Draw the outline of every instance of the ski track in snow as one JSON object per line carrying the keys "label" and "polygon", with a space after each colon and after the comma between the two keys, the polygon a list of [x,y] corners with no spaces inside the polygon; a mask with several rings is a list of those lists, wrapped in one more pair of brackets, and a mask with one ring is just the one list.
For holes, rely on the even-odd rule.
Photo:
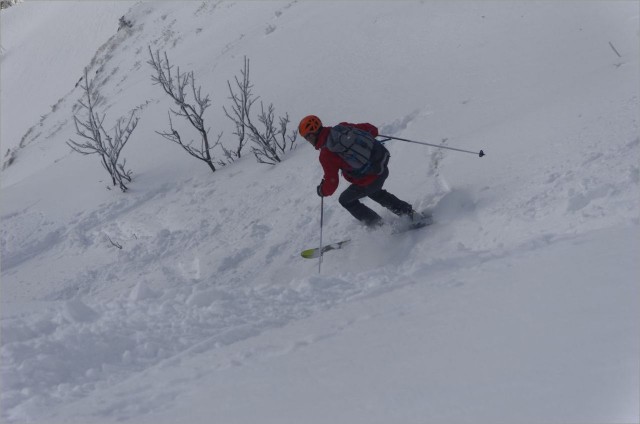
{"label": "ski track in snow", "polygon": [[[470,143],[488,142],[487,157],[480,160],[439,149],[421,149],[389,141],[392,157],[389,190],[412,202],[418,208],[433,208],[436,224],[395,238],[386,229],[368,234],[340,208],[335,197],[326,202],[325,242],[337,241],[349,233],[356,240],[346,249],[326,255],[322,276],[316,274],[317,262],[300,260],[297,253],[318,241],[318,203],[311,188],[320,177],[315,154],[306,144],[289,153],[285,163],[272,168],[257,166],[250,155],[213,175],[193,171],[191,162],[172,164],[179,147],[162,144],[148,159],[143,149],[132,152],[142,172],[125,196],[112,190],[90,195],[72,212],[51,206],[60,202],[56,195],[22,195],[21,189],[30,194],[48,178],[37,175],[56,163],[88,171],[87,159],[70,156],[63,142],[74,134],[69,117],[80,92],[73,88],[21,139],[17,162],[3,172],[3,201],[1,234],[3,295],[2,338],[2,419],[12,422],[46,417],[50,409],[69,404],[103,390],[117,390],[119,383],[173,367],[203,352],[212,352],[340,306],[414,286],[455,290],[465,283],[447,277],[448,270],[468,270],[515,255],[522,255],[602,229],[639,226],[640,146],[637,121],[638,95],[616,86],[617,74],[627,79],[638,67],[629,62],[584,78],[603,82],[591,99],[567,88],[565,101],[554,98],[509,120],[508,112],[496,112],[496,124],[453,128],[458,115],[486,113],[484,108],[465,96],[453,113],[451,104],[420,104],[416,99],[381,126],[381,133],[406,137],[432,130],[437,143],[468,148]],[[137,4],[126,15],[139,24],[116,34],[98,49],[90,65],[101,88],[113,95],[105,106],[110,116],[135,108],[157,123],[140,125],[148,135],[164,124],[165,106],[156,86],[149,89],[150,99],[131,95],[129,105],[116,104],[114,99],[148,80],[146,46],[175,53],[209,33],[208,20],[219,14],[231,22],[246,13],[246,3],[207,2],[197,6]],[[311,6],[293,2],[262,5],[241,33],[231,31],[218,41],[211,62],[198,62],[196,53],[183,53],[175,62],[194,69],[204,83],[231,77],[245,51],[258,52],[247,40],[286,37]],[[180,393],[166,388],[161,393],[143,387],[135,392],[121,391],[95,415],[133,419],[172,403]],[[289,353],[339,333],[357,321],[372,318],[364,312],[328,331],[279,344],[243,350],[212,365],[207,373]],[[265,55],[255,60],[257,85],[274,95],[263,77]],[[96,190],[97,170],[68,191]],[[385,27],[390,11],[383,6],[366,17]],[[604,97],[603,105],[582,109],[581,101]],[[67,180],[63,171],[51,171],[52,184]],[[301,110],[307,108],[298,95],[290,103]],[[196,370],[175,383],[200,378]],[[394,217],[384,211],[384,218],[393,223]],[[500,96],[486,99],[500,105]],[[30,160],[34,167],[19,167]]]}

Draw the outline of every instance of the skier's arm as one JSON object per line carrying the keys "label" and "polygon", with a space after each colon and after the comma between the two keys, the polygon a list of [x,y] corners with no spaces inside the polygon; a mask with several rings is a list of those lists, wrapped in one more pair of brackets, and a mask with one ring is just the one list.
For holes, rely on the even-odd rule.
{"label": "skier's arm", "polygon": [[319,158],[321,164],[324,172],[324,176],[320,186],[318,194],[322,194],[324,196],[331,196],[336,190],[339,184],[339,163],[337,157],[326,149],[322,149]]}

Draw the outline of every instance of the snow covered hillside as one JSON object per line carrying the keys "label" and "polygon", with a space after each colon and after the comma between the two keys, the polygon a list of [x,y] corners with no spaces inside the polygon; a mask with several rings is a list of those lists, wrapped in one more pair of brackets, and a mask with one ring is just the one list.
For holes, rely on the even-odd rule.
{"label": "snow covered hillside", "polygon": [[[270,2],[26,2],[2,11],[1,104],[1,416],[3,422],[82,423],[319,423],[638,422],[640,418],[640,100],[640,7],[637,1],[511,2]],[[258,164],[250,153],[214,173],[155,132],[167,130],[170,101],[151,79],[148,50],[166,52],[174,65],[193,74],[213,102],[204,119],[228,149],[235,147],[234,128],[221,109],[229,105],[227,85],[250,57],[253,91],[296,125],[303,115],[318,114],[325,123],[372,122],[385,134],[486,153],[485,157],[394,141],[386,143],[392,156],[386,188],[418,209],[431,208],[437,222],[426,229],[393,236],[387,228],[367,233],[332,197],[325,199],[324,242],[353,238],[348,248],[326,254],[321,275],[316,261],[302,259],[298,253],[319,243],[320,201],[314,191],[322,175],[315,150],[302,140],[277,167]],[[105,189],[109,181],[97,158],[73,153],[65,142],[74,136],[73,114],[83,93],[77,83],[87,65],[101,92],[107,127],[136,108],[140,121],[123,153],[135,176],[128,193]],[[372,204],[391,225],[399,219]],[[124,15],[133,25],[118,31],[118,19]]]}

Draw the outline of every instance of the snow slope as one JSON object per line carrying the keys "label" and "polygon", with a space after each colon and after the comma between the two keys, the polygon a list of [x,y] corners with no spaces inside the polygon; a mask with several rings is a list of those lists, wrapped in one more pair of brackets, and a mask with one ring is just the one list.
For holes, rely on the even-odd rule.
{"label": "snow slope", "polygon": [[[118,19],[135,3],[130,1],[54,2],[34,1],[3,11],[1,32],[2,40],[2,119],[5,124],[0,129],[3,148],[14,148],[21,143],[26,143],[38,130],[37,119],[49,113],[58,99],[71,90],[82,74],[82,69],[87,65],[98,49],[118,28]],[[78,34],[82,34],[82,42],[77,41]],[[56,85],[52,84],[51,76],[55,76]],[[30,130],[30,137],[22,138]]]}
{"label": "snow slope", "polygon": [[[640,271],[637,259],[640,252],[639,13],[638,2],[292,2],[201,2],[113,3],[25,2],[2,12],[2,152],[13,148],[15,161],[1,172],[2,420],[8,422],[239,422],[406,422],[638,422],[640,418]],[[295,123],[308,112],[320,115],[326,123],[370,121],[384,133],[488,153],[486,157],[389,141],[392,158],[387,189],[420,208],[432,207],[437,223],[427,229],[393,237],[386,229],[368,234],[331,198],[325,199],[325,241],[355,238],[350,248],[326,256],[320,276],[315,261],[302,260],[297,253],[318,243],[319,203],[314,187],[322,176],[315,151],[303,141],[275,168],[257,164],[250,155],[213,173],[154,132],[166,129],[169,103],[151,79],[147,47],[166,52],[173,63],[193,73],[214,102],[205,119],[227,147],[234,147],[233,128],[220,110],[227,102],[227,81],[237,75],[245,55],[250,58],[254,91]],[[108,182],[96,159],[71,152],[65,142],[74,135],[73,107],[82,94],[75,84],[86,65],[100,87],[108,123],[136,108],[141,120],[124,153],[136,177],[127,194],[103,188]],[[125,14],[135,25],[116,32],[118,18]],[[396,218],[380,211],[391,224]]]}

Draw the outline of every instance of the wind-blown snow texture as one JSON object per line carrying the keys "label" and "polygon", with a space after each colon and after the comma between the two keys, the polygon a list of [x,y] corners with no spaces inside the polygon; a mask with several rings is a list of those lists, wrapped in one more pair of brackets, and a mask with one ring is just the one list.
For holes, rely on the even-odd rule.
{"label": "wind-blown snow texture", "polygon": [[[639,422],[640,276],[639,11],[638,2],[293,2],[24,2],[2,12],[2,156],[11,148],[15,161],[2,172],[2,358],[2,420],[6,422],[269,423]],[[250,58],[254,92],[294,122],[312,112],[329,124],[342,121],[375,123],[383,133],[487,153],[486,157],[389,141],[392,160],[387,189],[419,208],[433,207],[436,223],[425,230],[394,236],[383,230],[367,234],[337,202],[337,196],[326,199],[324,239],[329,242],[351,237],[356,241],[346,249],[326,255],[320,276],[315,262],[299,258],[300,251],[318,244],[319,202],[314,190],[321,177],[316,151],[302,141],[277,167],[258,165],[251,155],[214,173],[154,132],[167,129],[167,111],[172,105],[150,78],[147,47],[165,52],[184,71],[192,70],[213,104],[204,118],[229,149],[235,146],[232,126],[221,110],[228,102],[227,81],[238,75],[245,55]],[[128,193],[105,189],[108,181],[96,158],[73,154],[65,142],[74,135],[72,115],[82,91],[75,85],[86,66],[100,88],[109,125],[136,108],[141,120],[123,153],[135,176]],[[119,17],[125,15],[134,25],[116,32]],[[395,217],[373,205],[389,222]]]}

